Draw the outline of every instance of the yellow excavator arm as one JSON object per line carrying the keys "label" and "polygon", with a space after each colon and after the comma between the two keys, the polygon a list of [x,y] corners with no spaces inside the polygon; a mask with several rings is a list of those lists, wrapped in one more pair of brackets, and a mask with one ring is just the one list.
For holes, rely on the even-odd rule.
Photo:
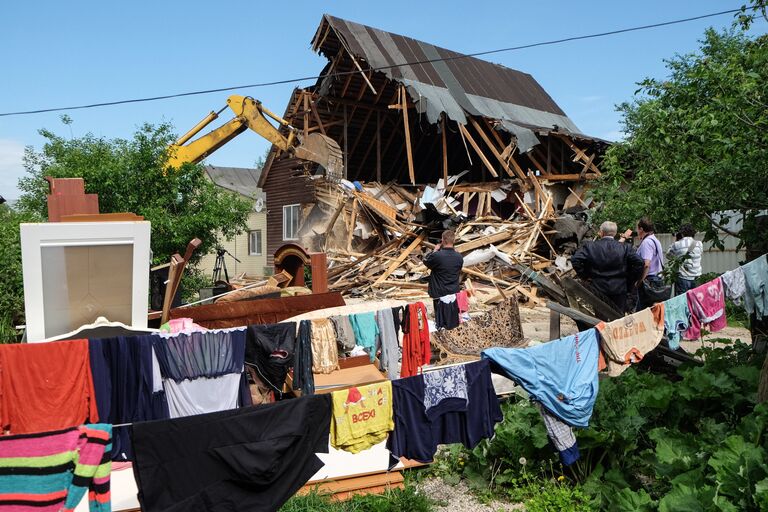
{"label": "yellow excavator arm", "polygon": [[[321,134],[313,133],[302,139],[298,131],[285,120],[267,109],[259,101],[247,96],[231,95],[227,100],[227,106],[216,112],[212,112],[169,147],[168,167],[178,168],[185,163],[198,163],[247,129],[253,130],[281,150],[298,158],[318,163],[324,168],[327,174],[339,177],[343,176],[343,156],[339,145],[331,139]],[[192,138],[217,118],[228,106],[236,116],[226,123],[193,141],[189,142]],[[288,129],[288,137],[284,136],[280,131],[267,120],[266,115]]]}

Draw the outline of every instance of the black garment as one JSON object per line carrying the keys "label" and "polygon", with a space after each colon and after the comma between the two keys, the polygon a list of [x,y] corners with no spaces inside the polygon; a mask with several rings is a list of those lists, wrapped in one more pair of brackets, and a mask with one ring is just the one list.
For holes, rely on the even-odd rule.
{"label": "black garment", "polygon": [[495,424],[503,420],[503,415],[494,389],[488,360],[465,364],[467,387],[467,400],[462,407],[452,407],[451,399],[443,400],[448,407],[442,406],[436,411],[437,415],[431,419],[427,415],[424,399],[425,392],[424,375],[419,375],[392,381],[394,422],[395,426],[387,441],[387,447],[395,458],[403,456],[422,462],[429,462],[433,459],[438,444],[460,443],[471,449],[483,439],[493,437]]}
{"label": "black garment", "polygon": [[605,237],[593,242],[586,242],[571,258],[572,265],[578,276],[584,279],[591,280],[591,284],[596,290],[612,299],[614,303],[623,313],[626,309],[626,295],[629,287],[638,280],[642,273],[644,262],[630,244],[621,243],[610,237]]}
{"label": "black garment", "polygon": [[431,298],[438,298],[447,295],[458,293],[460,291],[459,284],[459,280],[463,263],[463,256],[452,248],[443,248],[429,254],[424,259],[424,264],[431,270],[428,287],[428,293]]}
{"label": "black garment", "polygon": [[[169,418],[169,412],[164,391],[153,392],[152,349],[154,340],[159,339],[156,335],[120,337],[89,340],[89,357],[100,422],[105,423],[116,424]],[[127,428],[119,427],[113,430],[112,460],[124,461],[133,459],[133,452]]]}
{"label": "black garment", "polygon": [[303,396],[314,395],[314,379],[312,371],[313,363],[311,341],[311,320],[300,320],[295,351],[295,358],[293,380],[293,390],[301,389]]}
{"label": "black garment", "polygon": [[403,306],[391,307],[395,329],[395,333],[399,335],[401,328],[404,310]]}
{"label": "black garment", "polygon": [[315,453],[328,453],[331,407],[331,394],[325,394],[251,407],[169,420],[133,424],[131,431],[135,452],[133,468],[139,490],[139,500],[143,512],[229,512],[240,511],[259,512],[276,511],[324,465]]}
{"label": "black garment", "polygon": [[276,393],[278,398],[282,398],[282,389],[289,369],[293,367],[296,341],[296,322],[290,322],[266,325],[252,325],[247,328],[246,339],[245,362],[256,369],[260,379]]}
{"label": "black garment", "polygon": [[458,303],[455,299],[452,303],[445,303],[436,298],[432,300],[435,314],[435,325],[436,329],[453,329],[459,325],[459,312]]}

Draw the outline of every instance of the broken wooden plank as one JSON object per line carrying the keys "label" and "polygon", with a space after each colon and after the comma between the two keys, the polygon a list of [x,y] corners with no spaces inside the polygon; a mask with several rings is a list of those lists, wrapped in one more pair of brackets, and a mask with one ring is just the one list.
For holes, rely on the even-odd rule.
{"label": "broken wooden plank", "polygon": [[374,285],[377,285],[386,280],[389,276],[406,258],[415,248],[419,246],[426,236],[426,232],[423,232],[414,240],[410,244],[375,282],[374,281]]}
{"label": "broken wooden plank", "polygon": [[463,253],[501,241],[512,237],[512,233],[507,230],[490,235],[485,236],[475,240],[455,246],[455,250],[461,253]]}
{"label": "broken wooden plank", "polygon": [[460,131],[464,136],[464,138],[468,141],[479,157],[484,165],[494,177],[499,178],[497,173],[482,151],[478,144],[473,139],[464,125],[457,123]]}
{"label": "broken wooden plank", "polygon": [[405,135],[406,148],[408,164],[410,183],[415,185],[415,173],[411,143],[409,123],[409,117],[407,105],[407,95],[405,86],[401,85],[400,90],[400,95],[402,110]]}

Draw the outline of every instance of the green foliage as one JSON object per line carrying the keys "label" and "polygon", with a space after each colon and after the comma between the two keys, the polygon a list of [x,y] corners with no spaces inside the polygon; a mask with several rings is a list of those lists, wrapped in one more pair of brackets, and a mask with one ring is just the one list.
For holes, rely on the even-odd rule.
{"label": "green foliage", "polygon": [[0,343],[12,341],[17,341],[17,333],[14,327],[24,323],[24,298],[19,225],[24,222],[34,222],[39,220],[35,215],[17,212],[6,205],[0,205],[0,259],[1,263],[0,270]]}
{"label": "green foliage", "polygon": [[[718,339],[713,348],[701,349],[697,354],[705,363],[679,367],[675,380],[629,368],[618,378],[602,379],[589,428],[576,431],[582,459],[569,468],[562,468],[548,443],[538,411],[525,399],[503,404],[505,420],[496,426],[496,436],[472,451],[450,446],[436,462],[440,472],[466,479],[472,488],[502,494],[516,501],[524,501],[528,510],[580,510],[588,506],[595,509],[616,511],[689,510],[763,510],[768,500],[768,404],[757,405],[756,391],[762,359],[753,354],[749,345]],[[528,500],[543,504],[537,509]]]}
{"label": "green foliage", "polygon": [[216,187],[205,176],[202,165],[186,164],[177,170],[170,170],[164,175],[167,157],[166,148],[175,138],[168,123],[157,126],[145,124],[136,131],[131,139],[108,139],[90,134],[76,138],[64,138],[46,129],[39,131],[46,141],[40,153],[28,147],[23,158],[28,175],[20,179],[19,186],[23,193],[18,203],[20,210],[42,217],[46,216],[46,197],[48,186],[44,177],[81,177],[85,180],[86,192],[98,194],[101,213],[131,212],[142,216],[152,223],[151,247],[154,255],[154,263],[166,263],[173,252],[183,253],[188,242],[197,236],[204,242],[193,258],[193,263],[215,248],[219,236],[229,238],[244,230],[251,204],[243,198]]}
{"label": "green foliage", "polygon": [[760,235],[753,220],[759,211],[768,208],[768,188],[755,185],[768,181],[768,44],[768,35],[752,39],[737,31],[719,32],[707,30],[698,53],[673,57],[666,62],[669,75],[663,79],[648,78],[639,83],[636,100],[618,106],[622,115],[626,140],[610,147],[605,157],[602,176],[595,194],[604,205],[596,222],[607,219],[630,226],[643,215],[651,215],[659,231],[676,229],[681,223],[689,222],[711,239],[716,239],[718,228],[713,216],[717,211],[734,210],[744,217],[744,229],[739,235],[745,243],[753,243]]}
{"label": "green foliage", "polygon": [[294,496],[281,508],[279,512],[430,512],[434,509],[435,503],[432,499],[416,491],[413,486],[406,485],[404,489],[395,489],[389,490],[382,494],[355,495],[347,501],[341,502],[332,501],[329,496],[314,491],[304,496]]}
{"label": "green foliage", "polygon": [[551,511],[588,512],[594,509],[590,502],[590,498],[580,487],[547,479],[536,479],[510,492],[510,498],[514,501],[523,501],[526,512],[547,512]]}

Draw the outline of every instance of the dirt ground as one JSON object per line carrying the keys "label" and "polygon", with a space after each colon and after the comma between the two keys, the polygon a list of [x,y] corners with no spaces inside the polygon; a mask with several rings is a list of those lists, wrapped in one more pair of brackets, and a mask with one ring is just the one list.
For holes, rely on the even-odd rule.
{"label": "dirt ground", "polygon": [[434,508],[439,512],[470,512],[500,512],[525,510],[525,506],[518,503],[508,503],[497,501],[482,502],[472,493],[467,485],[463,481],[456,484],[450,484],[439,478],[429,478],[417,484],[418,489],[426,495],[438,501],[439,505]]}
{"label": "dirt ground", "polygon": [[[524,337],[528,339],[543,342],[550,341],[549,330],[549,309],[541,306],[533,308],[522,306],[519,309]],[[572,319],[561,315],[561,336],[565,336],[575,334],[578,330],[575,323]]]}

